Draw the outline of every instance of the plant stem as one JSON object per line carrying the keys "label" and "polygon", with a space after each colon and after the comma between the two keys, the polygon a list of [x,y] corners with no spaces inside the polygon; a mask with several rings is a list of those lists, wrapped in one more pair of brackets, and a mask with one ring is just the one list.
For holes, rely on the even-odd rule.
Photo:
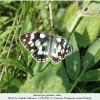
{"label": "plant stem", "polygon": [[52,12],[51,1],[49,1],[49,6],[50,18],[51,29],[51,33],[54,34],[53,26],[52,17]]}

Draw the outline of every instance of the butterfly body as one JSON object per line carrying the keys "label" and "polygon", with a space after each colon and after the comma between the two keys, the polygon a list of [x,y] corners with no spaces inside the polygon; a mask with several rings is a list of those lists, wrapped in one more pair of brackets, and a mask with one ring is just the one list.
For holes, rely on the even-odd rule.
{"label": "butterfly body", "polygon": [[71,46],[66,39],[60,36],[56,36],[47,34],[43,32],[32,32],[34,33],[29,33],[23,34],[20,38],[20,40],[23,45],[28,51],[32,52],[32,55],[35,60],[40,62],[44,62],[48,60],[48,58],[51,58],[51,62],[54,64],[58,63],[63,59],[72,51],[72,47]]}

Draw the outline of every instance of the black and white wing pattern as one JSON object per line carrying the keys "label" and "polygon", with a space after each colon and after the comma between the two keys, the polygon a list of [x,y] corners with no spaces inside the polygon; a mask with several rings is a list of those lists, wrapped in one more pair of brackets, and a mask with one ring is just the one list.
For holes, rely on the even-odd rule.
{"label": "black and white wing pattern", "polygon": [[23,34],[20,38],[20,40],[23,45],[28,51],[32,52],[32,55],[35,60],[36,58],[36,61],[41,61],[39,62],[47,61],[48,57],[48,47],[47,49],[48,45],[47,43],[49,42],[45,42],[48,40],[48,35],[44,33],[36,32],[32,32],[34,33],[29,33]]}
{"label": "black and white wing pattern", "polygon": [[43,32],[34,32],[30,33],[27,33],[23,35],[19,38],[24,47],[29,51],[32,52],[32,55],[35,60],[40,62],[44,62],[48,60],[48,58],[52,58],[51,59],[52,64],[54,64],[58,63],[66,57],[66,55],[67,55],[72,51],[72,47],[71,46],[65,38],[58,36],[56,37],[52,35],[49,35]]}
{"label": "black and white wing pattern", "polygon": [[71,46],[66,39],[60,36],[56,36],[58,37],[54,37],[54,43],[52,45],[51,60],[51,62],[54,64],[59,62],[65,58],[68,54],[72,52],[72,47]]}

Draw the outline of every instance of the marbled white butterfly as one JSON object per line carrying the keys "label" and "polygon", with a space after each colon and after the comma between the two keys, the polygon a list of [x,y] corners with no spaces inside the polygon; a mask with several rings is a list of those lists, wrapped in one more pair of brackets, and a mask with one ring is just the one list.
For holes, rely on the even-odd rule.
{"label": "marbled white butterfly", "polygon": [[32,55],[35,60],[40,62],[44,62],[48,60],[49,56],[51,59],[52,64],[54,64],[58,63],[66,57],[66,55],[67,55],[72,51],[72,47],[71,46],[66,39],[60,36],[56,36],[44,33],[45,32],[34,32],[30,33],[27,33],[21,36],[20,39],[20,40],[23,45],[28,51],[32,52]]}

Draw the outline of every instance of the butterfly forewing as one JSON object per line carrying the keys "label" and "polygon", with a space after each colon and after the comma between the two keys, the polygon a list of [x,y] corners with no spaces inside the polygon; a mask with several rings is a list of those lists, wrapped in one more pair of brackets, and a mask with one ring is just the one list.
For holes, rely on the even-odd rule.
{"label": "butterfly forewing", "polygon": [[[38,49],[40,45],[42,45],[47,39],[47,37],[44,33],[45,36],[44,37],[39,34],[41,33],[37,32],[32,32],[34,33],[28,33],[21,36],[20,39],[21,43],[23,44],[25,48],[29,50],[31,52],[33,52]],[[43,38],[40,38],[41,37]],[[41,41],[41,42],[40,43],[40,41]]]}

